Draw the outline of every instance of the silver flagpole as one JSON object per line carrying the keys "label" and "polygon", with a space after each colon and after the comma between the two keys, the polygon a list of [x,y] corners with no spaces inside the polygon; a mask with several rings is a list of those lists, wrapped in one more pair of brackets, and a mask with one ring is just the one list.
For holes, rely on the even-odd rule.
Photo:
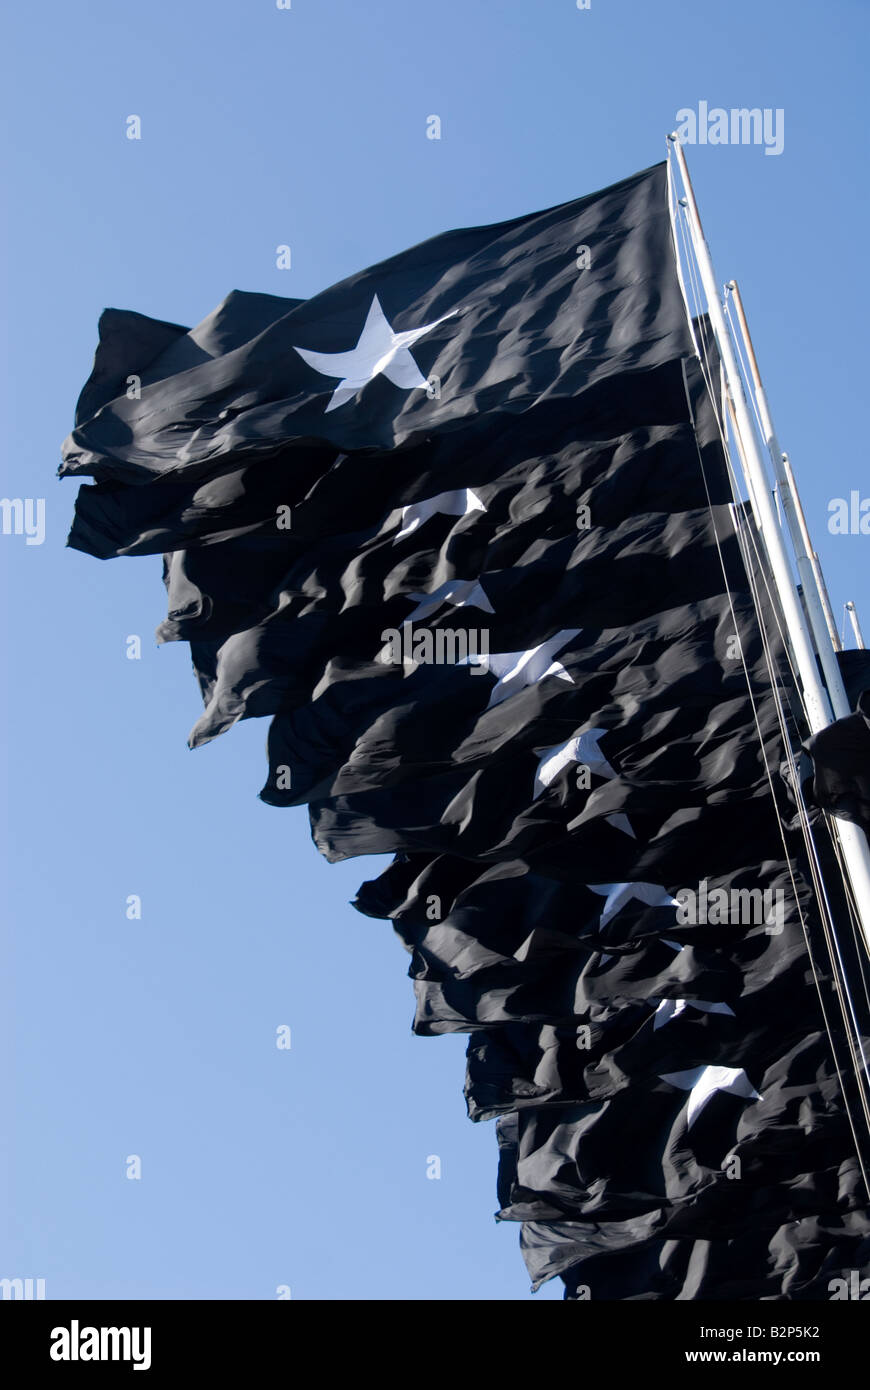
{"label": "silver flagpole", "polygon": [[790,469],[786,470],[785,461],[774,427],[738,285],[733,279],[726,288],[732,294],[743,341],[762,428],[794,550],[810,625],[825,677],[825,681],[835,717],[847,717],[851,711],[839,668],[822,597],[821,589],[813,563],[806,522]]}
{"label": "silver flagpole", "polygon": [[[681,143],[675,134],[668,135],[684,187],[690,234],[706,302],[707,310],[734,407],[743,454],[742,462],[772,570],[772,576],[783,611],[801,685],[811,731],[816,734],[833,722],[831,704],[820,676],[805,617],[794,582],[792,569],[773,505],[771,491],[717,287],[714,271]],[[870,953],[870,848],[863,832],[856,824],[833,817],[866,945]],[[828,647],[835,661],[830,636],[826,633]]]}
{"label": "silver flagpole", "polygon": [[818,556],[813,547],[807,523],[787,453],[783,453],[782,462],[788,482],[790,494],[794,502],[803,545],[811,563],[818,593],[823,608],[828,629],[834,650],[839,652],[842,648],[834,617],[826,584]]}
{"label": "silver flagpole", "polygon": [[865,650],[865,645],[859,621],[856,607],[854,601],[848,601],[845,606],[853,629],[858,649]]}

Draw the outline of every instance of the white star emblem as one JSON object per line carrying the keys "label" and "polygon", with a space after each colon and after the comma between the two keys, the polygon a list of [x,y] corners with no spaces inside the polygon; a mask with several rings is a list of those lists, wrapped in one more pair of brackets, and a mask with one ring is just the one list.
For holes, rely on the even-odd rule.
{"label": "white star emblem", "polygon": [[327,407],[325,414],[341,406],[378,375],[383,374],[395,385],[406,390],[427,385],[409,349],[422,336],[454,314],[455,310],[422,327],[397,333],[391,327],[375,294],[356,347],[344,352],[330,353],[314,351],[294,345],[294,349],[310,367],[323,375],[340,379]]}
{"label": "white star emblem", "polygon": [[[405,596],[410,600],[417,600],[417,605],[404,621],[403,628],[411,626],[414,621],[422,621],[438,610],[443,604],[448,603],[457,608],[468,605],[490,613],[495,611],[478,580],[448,580],[430,594],[411,593]],[[375,659],[385,664],[389,664],[391,647],[388,642],[380,651]],[[421,664],[410,658],[403,657],[403,665],[406,675],[411,674]]]}
{"label": "white star emblem", "polygon": [[586,885],[591,891],[607,898],[600,919],[601,928],[628,904],[633,898],[649,906],[656,907],[679,907],[679,903],[663,887],[645,882],[627,882],[616,884],[590,884]]}
{"label": "white star emblem", "polygon": [[[533,795],[535,799],[541,795],[564,767],[573,762],[587,766],[591,772],[610,780],[619,776],[599,748],[599,739],[609,731],[603,728],[589,728],[562,744],[539,750],[540,756],[535,778]],[[635,833],[625,813],[617,812],[604,816],[605,821],[616,829],[636,839]],[[571,822],[569,829],[576,823]]]}
{"label": "white star emblem", "polygon": [[[657,1030],[678,1017],[689,1007],[705,1013],[715,1013],[735,1016],[733,1011],[726,1003],[681,998],[679,999],[663,999],[659,1001],[654,1017],[653,1031]],[[650,1001],[651,1005],[656,1003],[655,999]]]}
{"label": "white star emblem", "polygon": [[495,611],[479,581],[473,580],[448,580],[430,594],[413,593],[406,596],[411,600],[417,600],[417,605],[404,621],[407,623],[424,620],[445,603],[449,603],[456,608],[468,605],[490,613]]}
{"label": "white star emblem", "polygon": [[697,1067],[684,1071],[660,1075],[661,1079],[677,1088],[689,1091],[687,1118],[687,1127],[690,1128],[706,1104],[717,1091],[725,1091],[745,1099],[762,1099],[760,1095],[752,1086],[744,1070],[715,1065]]}
{"label": "white star emblem", "polygon": [[497,705],[523,688],[534,684],[551,675],[572,683],[572,678],[561,663],[553,659],[558,651],[579,634],[580,629],[561,631],[547,641],[531,649],[518,652],[475,655],[464,658],[459,664],[471,664],[482,665],[498,679],[491,691],[487,709]]}
{"label": "white star emblem", "polygon": [[392,539],[394,543],[410,535],[430,517],[438,513],[462,516],[477,510],[485,511],[486,507],[472,489],[462,489],[448,491],[406,506],[402,508],[400,529]]}
{"label": "white star emblem", "polygon": [[589,767],[591,772],[609,779],[615,778],[617,774],[598,747],[599,739],[608,731],[603,728],[590,728],[561,744],[541,750],[535,781],[535,796],[539,796],[569,762],[581,763]]}

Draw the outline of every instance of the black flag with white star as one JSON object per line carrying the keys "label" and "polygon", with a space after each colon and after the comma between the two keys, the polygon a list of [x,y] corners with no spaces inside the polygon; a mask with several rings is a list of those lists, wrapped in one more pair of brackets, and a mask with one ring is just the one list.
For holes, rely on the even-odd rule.
{"label": "black flag with white star", "polygon": [[[74,431],[65,444],[62,476],[91,476],[101,485],[80,495],[71,544],[101,556],[179,548],[186,541],[260,523],[275,525],[275,507],[299,505],[340,452],[402,450],[458,431],[481,417],[502,416],[505,428],[539,403],[572,402],[572,417],[615,410],[629,380],[676,360],[690,345],[666,212],[666,168],[664,163],[595,195],[501,224],[445,233],[302,302],[234,292],[198,327],[189,331],[109,309],[104,315],[94,372],[80,399]],[[415,463],[399,454],[385,477],[372,462],[333,479],[308,525],[321,537],[383,516],[394,505],[396,484],[411,486]]]}
{"label": "black flag with white star", "polygon": [[570,1299],[815,1298],[867,1256],[870,1225],[846,1066],[850,1052],[823,954],[810,865],[778,767],[805,732],[776,624],[759,613],[757,541],[733,495],[717,409],[697,357],[676,272],[663,164],[591,197],[495,226],[445,233],[303,302],[235,292],[195,330],[114,310],[104,313],[94,371],[82,394],[61,472],[95,479],[80,490],[69,544],[99,557],[162,552],[169,609],[159,639],[189,642],[205,708],[190,737],[201,746],[247,717],[271,717],[264,800],[276,806],[309,804],[314,842],[328,859],[393,852],[393,865],[360,891],[355,905],[367,916],[390,918],[411,956],[418,1033],[468,1032],[466,1099],[472,1120],[498,1120],[500,1221],[518,1221],[532,1284],[561,1275]]}

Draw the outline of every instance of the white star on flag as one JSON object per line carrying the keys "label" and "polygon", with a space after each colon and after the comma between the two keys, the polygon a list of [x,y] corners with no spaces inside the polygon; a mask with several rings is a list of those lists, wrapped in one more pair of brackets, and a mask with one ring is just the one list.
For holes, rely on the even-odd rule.
{"label": "white star on flag", "polygon": [[[735,1016],[734,1011],[725,1003],[691,999],[682,998],[678,999],[663,999],[659,1001],[654,1017],[653,1031],[657,1030],[678,1017],[689,1007],[705,1013],[715,1013]],[[655,1004],[656,1000],[650,1000],[650,1004]]]}
{"label": "white star on flag", "polygon": [[679,907],[679,903],[661,886],[645,882],[627,882],[615,884],[590,884],[586,885],[591,891],[607,898],[599,921],[602,927],[634,898],[649,906],[656,907]]}
{"label": "white star on flag", "polygon": [[485,666],[487,670],[498,678],[490,694],[487,709],[497,705],[522,689],[551,676],[571,682],[572,678],[561,663],[553,659],[558,651],[580,633],[578,629],[561,631],[544,643],[526,651],[475,655],[464,658],[457,664],[473,664]]}
{"label": "white star on flag", "polygon": [[395,333],[384,314],[376,294],[367,315],[359,340],[354,348],[338,353],[319,352],[294,345],[294,349],[311,368],[325,376],[341,378],[326,408],[325,414],[341,406],[378,375],[383,374],[395,385],[406,390],[427,385],[427,380],[421,373],[409,349],[418,339],[458,311],[453,310],[431,323],[415,329]]}
{"label": "white star on flag", "polygon": [[414,593],[405,596],[410,600],[417,600],[417,607],[406,617],[405,622],[421,621],[429,616],[445,603],[450,603],[453,607],[471,606],[490,613],[495,611],[479,581],[472,580],[447,580],[429,595]]}
{"label": "white star on flag", "polygon": [[717,1091],[725,1091],[745,1099],[762,1099],[760,1095],[752,1086],[744,1070],[715,1065],[708,1065],[668,1074],[661,1074],[660,1078],[677,1088],[689,1091],[687,1118],[687,1127],[690,1128],[706,1104]]}
{"label": "white star on flag", "polygon": [[591,772],[609,779],[615,778],[617,774],[599,748],[599,739],[609,731],[602,728],[590,728],[561,744],[541,750],[535,781],[535,796],[540,795],[564,767],[573,761],[587,765]]}
{"label": "white star on flag", "polygon": [[[417,605],[403,622],[403,628],[412,626],[414,621],[422,621],[438,610],[443,604],[448,603],[457,608],[468,605],[490,613],[495,611],[479,581],[473,580],[448,580],[430,594],[412,593],[404,596],[411,601],[416,601]],[[403,656],[403,667],[406,676],[410,674],[421,665],[411,657]],[[374,659],[386,664],[390,662],[391,644],[387,642]]]}
{"label": "white star on flag", "polygon": [[[616,778],[618,774],[601,751],[598,740],[609,731],[604,728],[589,728],[562,744],[539,750],[541,754],[536,772],[533,795],[535,799],[541,795],[564,767],[573,762],[587,766],[591,772],[608,779]],[[603,818],[616,829],[636,839],[635,833],[626,815],[620,812],[607,815]]]}
{"label": "white star on flag", "polygon": [[473,490],[464,488],[441,493],[431,498],[407,505],[402,508],[400,529],[391,540],[395,543],[411,534],[430,517],[438,513],[462,516],[477,510],[486,511],[486,507]]}

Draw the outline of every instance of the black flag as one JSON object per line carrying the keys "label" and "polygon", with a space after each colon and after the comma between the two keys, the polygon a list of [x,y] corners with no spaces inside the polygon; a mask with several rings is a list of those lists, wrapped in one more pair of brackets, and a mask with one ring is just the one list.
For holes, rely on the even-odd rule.
{"label": "black flag", "polygon": [[814,766],[812,796],[815,804],[824,810],[857,824],[870,836],[870,686],[858,696],[856,712],[840,719],[808,740],[806,746]]}
{"label": "black flag", "polygon": [[818,919],[802,842],[787,826],[788,788],[772,772],[804,732],[777,630],[759,611],[757,541],[734,497],[715,404],[704,322],[689,326],[673,253],[664,164],[591,197],[506,223],[441,235],[304,302],[234,293],[196,330],[108,311],[61,472],[97,480],[80,490],[70,543],[99,557],[163,551],[169,610],[160,639],[189,641],[206,708],[190,739],[202,745],[245,717],[272,716],[264,799],[277,806],[308,803],[315,842],[328,859],[392,851],[395,863],[358,894],[360,911],[392,920],[411,956],[418,1033],[468,1032],[467,1102],[471,1118],[499,1121],[499,1219],[518,1222],[533,1283],[561,1274],[569,1298],[817,1297],[867,1249],[866,1193],[853,1141],[832,980],[817,957]]}
{"label": "black flag", "polygon": [[[485,415],[516,419],[540,402],[572,401],[574,414],[615,411],[630,379],[673,361],[690,347],[684,308],[670,250],[671,231],[666,214],[666,167],[662,164],[591,197],[493,226],[445,233],[302,302],[234,292],[203,324],[190,331],[107,310],[94,372],[79,401],[75,429],[64,447],[63,476],[93,476],[102,487],[80,495],[71,544],[103,556],[180,546],[182,536],[213,539],[240,524],[275,524],[275,505],[299,505],[340,452],[403,450],[458,431]],[[310,527],[319,536],[381,520],[402,492],[432,495],[401,453],[384,475],[371,458],[329,480]]]}

